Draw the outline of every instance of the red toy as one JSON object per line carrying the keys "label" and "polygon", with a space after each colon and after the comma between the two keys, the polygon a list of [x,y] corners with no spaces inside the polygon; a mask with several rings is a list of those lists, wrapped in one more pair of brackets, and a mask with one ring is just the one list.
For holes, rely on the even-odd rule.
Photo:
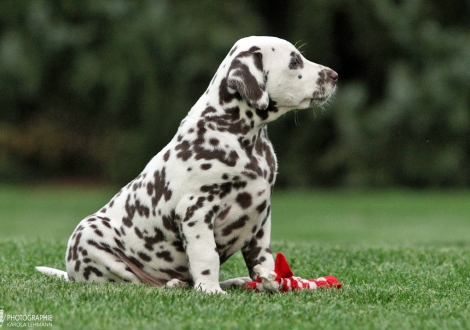
{"label": "red toy", "polygon": [[313,290],[322,287],[330,288],[333,287],[340,289],[342,285],[334,276],[326,276],[315,279],[306,280],[295,276],[291,270],[289,265],[286,260],[285,256],[279,252],[276,257],[274,271],[270,271],[260,265],[255,266],[254,270],[257,276],[256,280],[245,284],[244,288],[248,290],[255,290],[258,292],[287,292],[297,290]]}

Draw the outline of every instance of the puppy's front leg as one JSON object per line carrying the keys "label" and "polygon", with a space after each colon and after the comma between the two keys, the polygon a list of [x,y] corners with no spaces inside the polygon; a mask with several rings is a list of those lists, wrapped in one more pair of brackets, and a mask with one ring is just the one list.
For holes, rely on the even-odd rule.
{"label": "puppy's front leg", "polygon": [[213,228],[214,206],[208,206],[204,205],[204,200],[200,197],[195,204],[186,205],[183,215],[181,225],[182,238],[185,243],[185,248],[191,274],[194,282],[194,286],[197,290],[201,290],[208,293],[225,293],[221,288],[219,284],[219,275],[220,261],[215,242]]}
{"label": "puppy's front leg", "polygon": [[270,208],[268,208],[262,216],[262,224],[260,228],[253,236],[247,245],[242,248],[242,253],[251,278],[256,279],[256,274],[253,268],[257,265],[260,265],[269,270],[274,270],[274,261],[270,245],[271,223],[271,219]]}

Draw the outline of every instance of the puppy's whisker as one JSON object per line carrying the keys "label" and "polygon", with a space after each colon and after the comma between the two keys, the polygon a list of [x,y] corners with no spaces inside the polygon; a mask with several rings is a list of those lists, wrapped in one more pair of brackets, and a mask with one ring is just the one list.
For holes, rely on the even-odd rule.
{"label": "puppy's whisker", "polygon": [[297,127],[301,127],[301,126],[299,118],[299,111],[295,111],[294,115],[295,123]]}

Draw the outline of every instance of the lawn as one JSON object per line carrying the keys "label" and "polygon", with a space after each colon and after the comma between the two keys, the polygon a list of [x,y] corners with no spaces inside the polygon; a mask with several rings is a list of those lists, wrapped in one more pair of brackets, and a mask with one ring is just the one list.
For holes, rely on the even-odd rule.
{"label": "lawn", "polygon": [[[305,278],[333,274],[345,285],[340,290],[330,289],[274,295],[232,290],[226,295],[206,295],[192,290],[176,289],[170,290],[145,286],[109,284],[103,285],[68,283],[42,275],[34,270],[35,265],[45,265],[64,269],[64,253],[68,237],[80,219],[101,207],[118,190],[101,188],[13,187],[0,187],[0,306],[5,315],[24,314],[52,314],[54,329],[243,329],[412,329],[469,329],[470,323],[470,192],[462,191],[433,192],[391,191],[361,191],[275,192],[273,202],[273,251],[283,251],[296,274]],[[221,279],[246,275],[245,265],[238,253],[222,266]]]}

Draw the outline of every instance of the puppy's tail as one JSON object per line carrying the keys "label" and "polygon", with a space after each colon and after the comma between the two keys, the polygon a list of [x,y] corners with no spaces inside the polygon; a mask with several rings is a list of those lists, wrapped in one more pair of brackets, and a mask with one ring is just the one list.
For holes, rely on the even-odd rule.
{"label": "puppy's tail", "polygon": [[46,275],[51,276],[57,276],[57,277],[65,279],[66,281],[70,281],[69,280],[67,272],[52,268],[48,267],[38,266],[39,267],[35,267],[38,271]]}

